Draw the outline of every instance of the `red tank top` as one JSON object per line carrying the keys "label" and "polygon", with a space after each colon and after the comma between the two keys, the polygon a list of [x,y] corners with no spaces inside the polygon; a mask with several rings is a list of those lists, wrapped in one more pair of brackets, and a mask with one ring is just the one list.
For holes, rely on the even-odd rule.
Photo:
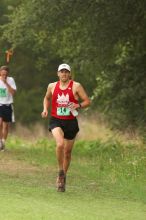
{"label": "red tank top", "polygon": [[72,114],[68,107],[67,106],[69,102],[79,103],[78,102],[78,100],[76,100],[73,94],[72,88],[73,86],[73,82],[72,79],[69,83],[68,87],[65,89],[64,90],[60,89],[60,81],[57,82],[53,93],[52,96],[52,103],[51,116],[61,119],[73,119],[75,118]]}

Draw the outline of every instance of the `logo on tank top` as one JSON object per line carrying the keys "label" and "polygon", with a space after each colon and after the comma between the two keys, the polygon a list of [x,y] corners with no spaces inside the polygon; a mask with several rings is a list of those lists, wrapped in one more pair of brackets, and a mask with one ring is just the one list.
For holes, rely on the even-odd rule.
{"label": "logo on tank top", "polygon": [[7,97],[7,93],[6,88],[0,88],[0,97]]}
{"label": "logo on tank top", "polygon": [[69,102],[69,94],[64,95],[63,92],[60,96],[58,93],[57,103],[60,105],[67,105]]}

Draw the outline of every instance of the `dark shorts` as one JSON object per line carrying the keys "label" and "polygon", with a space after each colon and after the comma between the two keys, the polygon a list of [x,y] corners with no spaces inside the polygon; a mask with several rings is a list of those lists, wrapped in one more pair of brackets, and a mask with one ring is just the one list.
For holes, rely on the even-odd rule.
{"label": "dark shorts", "polygon": [[49,125],[49,129],[50,131],[55,128],[58,127],[59,127],[63,130],[64,134],[64,138],[70,140],[74,139],[79,130],[78,122],[76,118],[75,119],[67,120],[60,119],[53,117],[51,117]]}
{"label": "dark shorts", "polygon": [[12,106],[10,105],[1,105],[0,108],[0,118],[4,119],[3,120],[3,121],[8,122],[12,122]]}

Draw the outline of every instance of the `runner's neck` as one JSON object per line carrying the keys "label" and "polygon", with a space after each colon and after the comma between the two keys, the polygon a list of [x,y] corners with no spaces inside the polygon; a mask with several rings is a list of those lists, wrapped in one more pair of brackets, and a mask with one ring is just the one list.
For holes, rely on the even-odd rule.
{"label": "runner's neck", "polygon": [[60,81],[60,86],[59,84],[60,89],[66,89],[68,86],[70,82],[70,80],[66,82],[64,82]]}

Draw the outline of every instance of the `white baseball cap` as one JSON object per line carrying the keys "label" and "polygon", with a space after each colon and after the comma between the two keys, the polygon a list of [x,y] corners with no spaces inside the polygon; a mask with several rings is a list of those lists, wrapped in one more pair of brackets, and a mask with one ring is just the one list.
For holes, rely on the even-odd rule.
{"label": "white baseball cap", "polygon": [[65,69],[69,71],[70,73],[71,71],[71,67],[67,64],[63,63],[65,64],[60,64],[58,68],[58,72],[59,71],[63,69]]}

